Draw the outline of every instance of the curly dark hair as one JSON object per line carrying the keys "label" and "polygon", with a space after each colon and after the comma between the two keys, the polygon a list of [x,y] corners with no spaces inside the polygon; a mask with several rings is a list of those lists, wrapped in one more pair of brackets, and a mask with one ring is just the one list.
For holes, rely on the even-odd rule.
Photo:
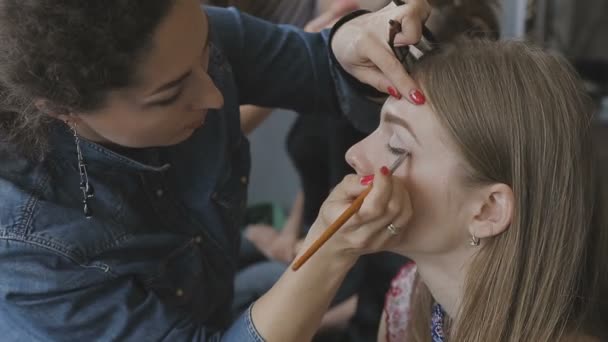
{"label": "curly dark hair", "polygon": [[45,99],[52,109],[61,113],[72,111],[84,112],[96,109],[103,105],[109,90],[128,86],[133,82],[136,66],[144,52],[150,47],[155,29],[169,12],[175,0],[0,0],[0,149],[14,151],[24,155],[42,157],[48,149],[48,128],[52,118],[33,107],[33,99]]}

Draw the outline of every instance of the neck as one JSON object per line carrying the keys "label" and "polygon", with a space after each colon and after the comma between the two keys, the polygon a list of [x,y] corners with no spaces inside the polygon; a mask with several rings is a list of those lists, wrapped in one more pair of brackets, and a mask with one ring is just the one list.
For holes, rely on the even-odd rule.
{"label": "neck", "polygon": [[418,272],[422,280],[431,293],[435,301],[440,304],[450,318],[455,319],[457,315],[463,294],[465,281],[467,273],[467,266],[476,249],[464,246],[450,253],[438,255],[428,255],[411,257],[416,263]]}
{"label": "neck", "polygon": [[81,124],[75,127],[78,135],[82,138],[90,141],[93,142],[104,145],[105,144],[110,144],[110,142],[101,136],[84,124]]}

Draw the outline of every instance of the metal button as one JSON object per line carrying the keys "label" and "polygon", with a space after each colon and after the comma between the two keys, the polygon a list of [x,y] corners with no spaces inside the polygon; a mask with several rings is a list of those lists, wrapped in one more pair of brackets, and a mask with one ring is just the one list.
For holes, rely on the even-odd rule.
{"label": "metal button", "polygon": [[200,244],[202,241],[202,237],[200,236],[196,236],[194,240],[196,242],[194,243]]}
{"label": "metal button", "polygon": [[244,176],[242,178],[241,176],[241,180],[240,178],[242,184],[247,184],[248,180],[248,178]]}
{"label": "metal button", "polygon": [[176,291],[176,296],[180,297],[183,296],[184,293],[182,289],[180,288],[179,287]]}
{"label": "metal button", "polygon": [[157,189],[156,192],[156,196],[158,197],[162,197],[164,195],[164,191],[161,189]]}

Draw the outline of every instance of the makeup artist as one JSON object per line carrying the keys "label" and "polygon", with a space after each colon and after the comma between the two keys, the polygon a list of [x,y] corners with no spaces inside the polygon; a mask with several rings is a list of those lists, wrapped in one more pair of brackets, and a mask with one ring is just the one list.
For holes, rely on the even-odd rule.
{"label": "makeup artist", "polygon": [[[231,10],[199,7],[198,0],[89,0],[0,0],[0,275],[0,327],[2,341],[191,341],[309,341],[345,273],[360,255],[386,248],[400,238],[391,234],[407,223],[411,212],[407,193],[393,189],[404,187],[383,168],[377,171],[374,186],[359,213],[297,272],[287,271],[278,283],[235,322],[229,320],[233,277],[236,265],[240,217],[244,209],[249,167],[248,145],[239,128],[239,104],[289,108],[302,112],[378,113],[378,106],[361,96],[372,91],[414,93],[415,104],[424,100],[387,45],[388,19],[400,21],[406,33],[398,35],[396,43],[411,44],[419,40],[421,23],[430,14],[425,0],[411,0],[408,4],[350,18],[333,33],[308,34],[288,26],[275,26]],[[323,207],[306,240],[307,246],[365,189],[354,175],[339,184]]]}

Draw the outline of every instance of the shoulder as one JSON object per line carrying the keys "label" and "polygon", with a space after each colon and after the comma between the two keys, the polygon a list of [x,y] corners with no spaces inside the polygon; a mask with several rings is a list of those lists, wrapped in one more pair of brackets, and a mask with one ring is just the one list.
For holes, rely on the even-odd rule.
{"label": "shoulder", "polygon": [[416,266],[412,261],[402,267],[395,278],[391,282],[389,290],[386,295],[385,308],[385,312],[387,337],[387,341],[403,341],[406,336],[407,326],[410,320],[411,314],[410,310],[411,304],[411,299],[414,292],[416,275]]}
{"label": "shoulder", "polygon": [[12,234],[20,235],[25,233],[32,224],[32,217],[39,199],[42,195],[50,182],[50,174],[46,168],[40,164],[28,161],[22,159],[12,158],[2,155],[0,158],[2,164],[0,167],[0,231],[1,235]]}
{"label": "shoulder", "polygon": [[[115,204],[110,207],[97,208],[100,212],[99,219],[88,219],[83,215],[78,179],[65,170],[59,170],[44,163],[41,163],[25,170],[21,175],[16,175],[13,171],[7,172],[6,168],[0,166],[0,240],[7,242],[4,246],[12,245],[11,250],[19,249],[25,251],[32,248],[43,253],[51,253],[79,264],[86,264],[90,258],[124,239],[125,232],[116,222],[122,215],[122,206]],[[0,255],[9,252],[7,248],[0,248]],[[63,171],[63,175],[57,175],[59,171]]]}

